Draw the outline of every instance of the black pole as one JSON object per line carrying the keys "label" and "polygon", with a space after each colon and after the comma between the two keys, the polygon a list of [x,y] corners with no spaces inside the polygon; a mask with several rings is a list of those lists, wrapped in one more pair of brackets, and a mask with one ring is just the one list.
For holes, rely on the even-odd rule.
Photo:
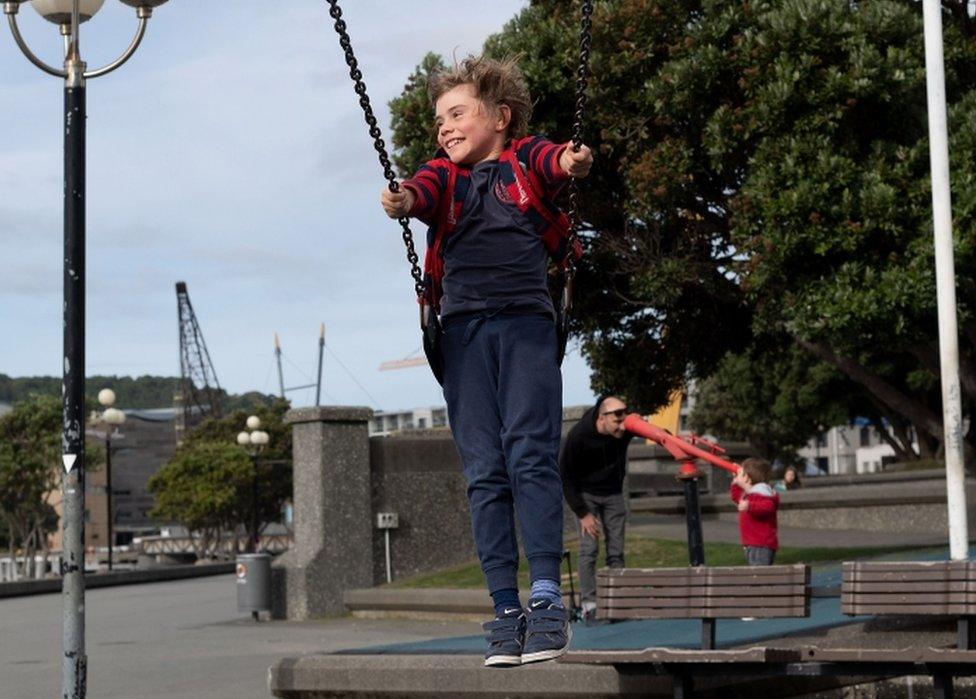
{"label": "black pole", "polygon": [[259,524],[258,509],[258,470],[257,455],[251,455],[252,467],[252,507],[251,538],[250,553],[257,553],[259,549],[259,535],[258,528]]}
{"label": "black pole", "polygon": [[111,441],[111,432],[112,426],[107,424],[106,427],[106,477],[107,515],[107,528],[108,550],[107,566],[109,571],[113,571],[113,513],[112,498],[113,494],[112,485],[111,454],[112,454]]}
{"label": "black pole", "polygon": [[84,62],[70,59],[65,63],[68,70],[64,94],[64,261],[63,282],[64,324],[63,330],[62,449],[64,466],[62,528],[63,535],[62,584],[62,654],[62,692],[64,699],[83,699],[86,691],[87,659],[85,649],[84,565],[85,417],[84,385],[85,379],[85,110]]}
{"label": "black pole", "polygon": [[[699,481],[703,475],[691,462],[684,463],[678,477],[682,482],[684,494],[689,556],[689,562],[692,567],[705,566],[705,558],[699,496]],[[701,618],[701,649],[714,649],[716,636],[715,618]]]}
{"label": "black pole", "polygon": [[699,498],[699,478],[701,474],[696,470],[695,474],[690,473],[680,475],[679,478],[682,482],[684,492],[689,562],[691,566],[703,566],[705,562],[702,527]]}

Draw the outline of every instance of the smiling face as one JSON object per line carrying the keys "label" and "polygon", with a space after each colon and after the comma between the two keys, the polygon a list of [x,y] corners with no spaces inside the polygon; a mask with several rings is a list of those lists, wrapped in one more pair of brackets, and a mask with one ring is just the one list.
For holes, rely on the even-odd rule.
{"label": "smiling face", "polygon": [[507,138],[507,129],[510,118],[510,109],[503,104],[494,113],[478,98],[472,85],[461,84],[440,96],[435,103],[437,142],[453,163],[471,165],[487,160],[496,159],[502,154]]}

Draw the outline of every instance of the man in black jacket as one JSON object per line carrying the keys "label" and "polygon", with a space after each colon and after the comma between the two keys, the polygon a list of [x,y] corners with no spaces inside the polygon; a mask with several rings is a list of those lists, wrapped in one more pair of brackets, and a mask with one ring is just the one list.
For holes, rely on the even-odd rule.
{"label": "man in black jacket", "polygon": [[584,413],[580,420],[568,433],[561,451],[559,461],[565,499],[580,521],[579,571],[582,603],[585,618],[593,619],[596,607],[596,564],[599,552],[599,538],[602,530],[605,538],[606,565],[611,568],[624,566],[624,541],[627,507],[623,489],[628,447],[633,435],[624,430],[623,425],[627,412],[626,404],[615,396],[602,396],[595,405]]}

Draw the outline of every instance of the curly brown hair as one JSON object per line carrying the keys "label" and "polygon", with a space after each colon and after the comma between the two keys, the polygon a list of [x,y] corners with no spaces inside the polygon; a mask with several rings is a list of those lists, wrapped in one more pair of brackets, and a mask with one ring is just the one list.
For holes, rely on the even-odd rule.
{"label": "curly brown hair", "polygon": [[452,67],[432,74],[428,82],[428,93],[432,106],[443,95],[458,86],[467,84],[472,86],[477,97],[493,115],[498,113],[499,106],[505,105],[510,109],[511,117],[506,134],[508,138],[518,138],[526,135],[532,110],[531,97],[523,74],[517,63],[517,58],[513,57],[497,60],[481,56],[469,56]]}

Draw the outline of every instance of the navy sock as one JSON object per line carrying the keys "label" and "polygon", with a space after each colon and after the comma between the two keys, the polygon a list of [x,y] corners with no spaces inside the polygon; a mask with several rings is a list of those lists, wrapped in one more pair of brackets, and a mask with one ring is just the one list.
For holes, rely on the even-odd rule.
{"label": "navy sock", "polygon": [[545,599],[552,603],[561,603],[561,591],[560,584],[557,580],[543,579],[538,579],[533,581],[530,595],[530,599]]}
{"label": "navy sock", "polygon": [[515,608],[521,610],[521,603],[519,599],[518,590],[515,588],[504,588],[491,593],[496,616],[500,617],[505,615],[506,610],[511,610]]}

